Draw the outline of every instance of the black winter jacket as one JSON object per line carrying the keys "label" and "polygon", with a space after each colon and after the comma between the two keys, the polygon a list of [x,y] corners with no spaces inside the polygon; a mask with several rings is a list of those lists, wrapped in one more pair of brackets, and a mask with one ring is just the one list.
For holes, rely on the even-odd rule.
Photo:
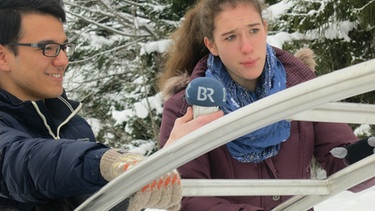
{"label": "black winter jacket", "polygon": [[82,108],[79,102],[68,100],[65,94],[57,98],[37,101],[21,101],[9,93],[0,89],[0,206],[0,210],[17,210],[21,211],[32,210],[72,210],[87,198],[87,194],[91,194],[95,192],[107,183],[100,174],[99,164],[102,154],[109,148],[101,144],[97,143],[91,128],[87,122],[76,113]]}

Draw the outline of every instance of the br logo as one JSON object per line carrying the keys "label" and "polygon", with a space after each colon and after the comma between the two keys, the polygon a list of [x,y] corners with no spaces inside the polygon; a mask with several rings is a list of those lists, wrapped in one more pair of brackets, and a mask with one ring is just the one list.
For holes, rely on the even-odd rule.
{"label": "br logo", "polygon": [[206,101],[208,98],[211,102],[215,102],[215,99],[214,101],[213,96],[215,92],[213,88],[206,87],[200,86],[199,86],[197,90],[197,100],[200,101]]}

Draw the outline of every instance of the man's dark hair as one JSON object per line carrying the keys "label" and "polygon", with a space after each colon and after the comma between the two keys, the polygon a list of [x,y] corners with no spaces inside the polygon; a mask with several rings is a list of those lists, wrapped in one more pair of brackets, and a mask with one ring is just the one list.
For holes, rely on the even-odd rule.
{"label": "man's dark hair", "polygon": [[[59,19],[64,23],[66,22],[66,15],[63,4],[62,0],[0,0],[0,45],[6,45],[9,43],[17,42],[20,38],[21,22],[21,14],[33,13],[48,14],[53,16]],[[12,50],[16,53],[16,49]]]}

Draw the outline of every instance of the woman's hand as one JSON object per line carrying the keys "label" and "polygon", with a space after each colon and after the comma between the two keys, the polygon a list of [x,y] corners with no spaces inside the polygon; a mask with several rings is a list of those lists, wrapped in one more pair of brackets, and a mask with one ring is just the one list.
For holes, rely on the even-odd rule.
{"label": "woman's hand", "polygon": [[223,116],[223,111],[220,110],[213,113],[208,114],[200,116],[194,119],[193,118],[193,111],[191,107],[189,107],[185,115],[175,120],[174,126],[172,130],[169,138],[166,144],[165,145],[171,144],[172,143],[176,140],[193,131],[217,119]]}

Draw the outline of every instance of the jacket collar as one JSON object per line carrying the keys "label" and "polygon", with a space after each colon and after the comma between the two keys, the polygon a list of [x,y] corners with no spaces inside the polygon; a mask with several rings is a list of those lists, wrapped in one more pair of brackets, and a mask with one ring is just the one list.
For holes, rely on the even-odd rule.
{"label": "jacket collar", "polygon": [[19,122],[31,128],[37,129],[38,128],[46,128],[51,136],[56,139],[59,139],[59,131],[62,125],[66,124],[74,115],[76,115],[82,106],[80,102],[74,101],[68,99],[65,92],[60,96],[56,98],[33,101],[22,101],[17,98],[8,92],[0,88],[0,110],[12,116]]}

